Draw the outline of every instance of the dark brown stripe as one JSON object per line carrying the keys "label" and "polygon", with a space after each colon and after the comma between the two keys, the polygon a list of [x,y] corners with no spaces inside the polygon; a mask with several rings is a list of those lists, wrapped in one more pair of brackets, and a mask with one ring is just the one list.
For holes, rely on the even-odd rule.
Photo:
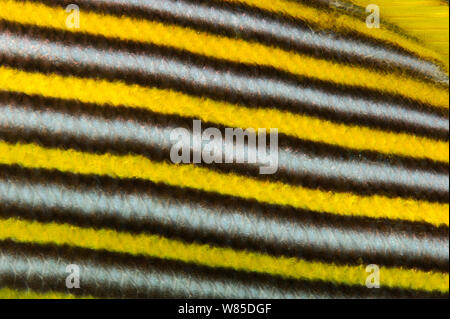
{"label": "dark brown stripe", "polygon": [[[173,261],[139,257],[121,254],[68,247],[57,247],[49,245],[19,244],[5,241],[0,243],[0,285],[17,289],[29,288],[44,291],[61,291],[75,294],[119,298],[288,298],[447,298],[446,294],[435,292],[428,292],[386,288],[374,289],[358,286],[348,286],[316,281],[287,280],[266,275],[222,269],[216,269]],[[66,289],[65,280],[68,275],[66,268],[70,263],[80,266],[80,289]]]}
{"label": "dark brown stripe", "polygon": [[[93,57],[89,63],[79,62],[64,54],[57,57],[60,61],[48,59],[53,53],[51,49],[40,57],[32,57],[25,53],[23,57],[8,54],[8,49],[0,57],[0,63],[27,70],[92,78],[102,77],[111,80],[121,80],[126,82],[165,89],[173,89],[190,94],[245,105],[251,107],[274,107],[296,113],[318,116],[335,122],[361,125],[399,132],[406,132],[448,141],[448,109],[442,109],[407,100],[399,96],[387,96],[383,93],[371,90],[338,86],[332,83],[306,79],[300,80],[292,75],[284,74],[270,68],[251,66],[216,60],[166,48],[143,45],[107,39],[46,29],[28,28],[3,23],[4,36],[30,36],[42,41],[42,46],[49,45],[47,41],[53,41],[54,45],[61,44],[67,51],[83,48],[96,48],[103,55],[108,52],[125,54],[134,53],[128,62],[120,59],[118,63],[110,67],[99,59]],[[169,70],[164,74],[156,70],[144,70],[136,65],[134,59],[139,53],[151,60],[147,62]],[[125,63],[133,63],[134,70],[129,70]],[[197,79],[209,78],[205,83]],[[17,52],[26,52],[16,47]],[[225,78],[231,78],[233,85]],[[89,58],[86,51],[84,57]]]}
{"label": "dark brown stripe", "polygon": [[[26,96],[22,94],[0,92],[0,113],[4,114],[0,122],[0,137],[12,143],[19,142],[33,142],[49,147],[73,148],[83,151],[98,153],[110,152],[120,154],[136,153],[157,161],[170,161],[170,149],[174,142],[170,141],[170,132],[177,127],[184,127],[192,134],[192,119],[156,114],[141,110],[84,104],[77,102]],[[446,163],[439,164],[428,161],[410,160],[389,156],[365,154],[336,147],[293,139],[282,135],[279,139],[278,171],[272,175],[260,175],[259,168],[263,163],[249,164],[199,164],[206,167],[225,172],[232,172],[264,180],[273,180],[307,187],[338,191],[349,191],[364,195],[382,194],[389,197],[400,196],[440,202],[448,202],[448,167]],[[225,128],[209,123],[202,123],[202,128],[218,127],[224,137]],[[62,127],[59,123],[66,123]]]}
{"label": "dark brown stripe", "polygon": [[173,187],[141,180],[115,179],[104,176],[88,176],[44,170],[25,169],[14,166],[0,166],[0,214],[3,218],[16,217],[44,222],[70,223],[84,227],[107,228],[135,233],[148,232],[192,242],[212,243],[216,245],[256,251],[277,255],[344,264],[377,264],[418,268],[426,270],[434,269],[448,271],[449,228],[444,226],[436,227],[430,225],[403,221],[340,216],[260,203],[196,190]]}
{"label": "dark brown stripe", "polygon": [[[388,70],[422,79],[430,83],[436,83],[436,79],[448,81],[448,77],[430,62],[423,60],[401,47],[391,43],[380,41],[350,30],[343,34],[334,34],[329,31],[323,31],[321,27],[289,16],[276,13],[239,3],[232,3],[210,0],[184,0],[173,2],[179,10],[173,12],[166,3],[162,4],[157,2],[133,5],[128,1],[118,1],[124,4],[86,0],[67,1],[44,0],[38,1],[54,7],[64,7],[70,4],[76,4],[85,10],[115,15],[121,17],[125,11],[127,16],[181,26],[233,38],[237,37],[249,41],[257,41],[266,45],[279,47],[288,51],[294,51],[316,57],[334,60],[347,64],[356,64],[362,67],[384,71]],[[327,0],[319,8],[331,12],[330,5]],[[193,16],[203,8],[207,8],[208,13],[203,16]],[[242,19],[241,24],[235,25],[229,20]],[[367,46],[371,52],[360,52],[363,46]],[[390,54],[398,55],[397,60],[387,58]],[[303,36],[296,40],[292,33],[299,33]],[[314,36],[323,39],[324,43],[319,45],[319,39],[314,40]],[[262,23],[267,25],[265,30],[256,23]],[[223,17],[225,14],[234,14],[234,17]],[[352,47],[352,50],[342,48],[345,46]],[[249,23],[251,28],[242,24]],[[310,39],[312,43],[307,43],[306,39]],[[376,54],[375,50],[380,50],[380,54]],[[306,4],[311,5],[312,1]]]}

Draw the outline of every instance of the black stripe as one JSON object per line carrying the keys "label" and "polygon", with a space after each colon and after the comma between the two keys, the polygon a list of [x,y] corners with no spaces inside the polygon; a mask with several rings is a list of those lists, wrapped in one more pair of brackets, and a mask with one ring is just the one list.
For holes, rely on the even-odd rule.
{"label": "black stripe", "polygon": [[390,266],[414,267],[426,270],[435,269],[448,271],[448,242],[449,230],[447,226],[435,227],[431,225],[404,221],[341,216],[261,203],[197,190],[173,187],[135,179],[115,179],[104,176],[90,176],[35,169],[25,169],[14,166],[0,166],[0,213],[3,218],[16,217],[44,222],[56,222],[76,224],[83,227],[108,228],[135,233],[145,232],[157,234],[190,242],[212,243],[216,245],[263,252],[275,255],[285,255],[304,259],[346,264],[374,263]]}
{"label": "black stripe", "polygon": [[[195,164],[222,173],[232,173],[269,182],[279,181],[286,184],[301,186],[311,189],[320,189],[326,191],[349,192],[364,196],[370,196],[376,194],[390,198],[402,197],[438,203],[447,203],[449,199],[448,189],[444,189],[439,185],[434,185],[439,190],[407,185],[396,182],[374,181],[369,179],[359,181],[340,177],[315,175],[314,172],[289,170],[284,168],[278,168],[277,172],[271,175],[260,175],[260,166],[246,163],[219,164],[215,163],[207,164],[206,163]],[[41,134],[35,131],[16,130],[12,131],[0,127],[0,139],[9,143],[34,143],[49,148],[72,149],[101,155],[109,153],[120,155],[136,154],[144,156],[154,161],[172,163],[169,158],[169,150],[151,147],[133,141],[93,140],[79,139],[73,136]],[[445,179],[444,175],[449,173],[437,172],[431,168],[423,172],[424,179],[428,176],[434,176],[441,180]],[[424,184],[431,181],[422,180]],[[355,162],[360,161],[356,157]],[[392,173],[396,168],[392,167]],[[192,151],[190,157],[192,158]]]}
{"label": "black stripe", "polygon": [[[70,1],[63,1],[45,0],[40,2],[56,7],[62,7],[72,4],[77,4],[83,9],[101,13],[111,14],[120,17],[126,12],[127,16],[187,27],[202,31],[234,38],[238,37],[248,41],[257,41],[266,45],[279,47],[288,51],[294,51],[312,56],[334,60],[349,64],[357,64],[362,67],[376,69],[382,71],[390,70],[403,73],[427,81],[436,83],[435,79],[448,81],[448,77],[434,65],[430,62],[423,61],[418,57],[397,45],[377,40],[350,30],[344,35],[334,35],[329,31],[323,31],[321,27],[298,19],[264,10],[239,3],[229,3],[210,0],[183,0],[174,2],[179,9],[179,12],[172,12],[167,6],[170,2],[163,5],[157,2],[148,3],[137,5],[131,5],[125,1],[123,5],[109,2],[105,3],[84,0]],[[328,43],[319,46],[318,39],[309,44],[305,42],[308,37],[312,38],[317,37],[326,39],[330,41],[337,40],[353,45],[353,49],[346,52],[342,48],[334,47]],[[235,14],[242,19],[242,22],[249,22],[250,26],[238,25],[233,26],[231,17],[220,19],[217,19],[225,14]],[[400,56],[397,60],[387,59],[389,54],[401,56],[412,61],[400,63]],[[193,16],[202,8],[207,8],[208,14],[200,18]],[[274,24],[265,31],[256,25],[257,23]],[[364,46],[371,46],[371,52],[357,52]],[[299,31],[303,36],[296,40],[292,34]],[[382,50],[385,54],[377,58],[375,52],[377,50]],[[254,19],[253,23],[249,20]]]}
{"label": "black stripe", "polygon": [[[83,103],[77,100],[69,99],[50,98],[39,95],[28,95],[20,92],[4,91],[0,91],[0,103],[21,106],[25,106],[36,110],[40,107],[44,107],[49,111],[53,110],[61,113],[84,114],[109,120],[119,119],[129,121],[143,121],[148,126],[159,122],[163,126],[171,126],[182,127],[188,129],[192,128],[192,122],[195,118],[156,113],[140,108],[132,108],[121,106],[113,106],[106,104]],[[448,173],[449,169],[447,162],[438,162],[427,159],[420,159],[391,154],[387,155],[373,151],[360,150],[356,151],[342,147],[324,143],[307,141],[293,137],[280,133],[280,145],[297,149],[303,148],[310,152],[315,152],[315,155],[339,159],[350,159],[358,157],[370,161],[376,161],[387,163],[391,165],[404,167],[410,169],[425,169],[429,168],[434,171],[440,173]],[[216,123],[202,122],[206,126],[213,126],[223,130],[224,126]]]}
{"label": "black stripe", "polygon": [[[186,128],[192,135],[192,119],[156,114],[146,111],[85,104],[69,101],[32,97],[21,94],[0,92],[0,113],[3,117],[0,121],[0,137],[12,143],[19,142],[35,142],[50,148],[60,147],[64,149],[70,148],[96,153],[110,152],[123,155],[130,152],[143,155],[153,160],[170,162],[170,149],[174,143],[170,139],[170,132],[177,127]],[[279,140],[278,163],[278,171],[272,175],[260,175],[259,169],[262,163],[248,164],[199,164],[206,167],[225,172],[232,172],[264,180],[276,180],[305,187],[339,191],[349,191],[364,195],[381,194],[391,197],[401,196],[440,202],[448,202],[448,167],[446,163],[440,164],[413,160],[409,161],[391,156],[383,156],[379,153],[378,158],[371,158],[363,153],[290,138],[282,135]],[[202,123],[202,128],[218,127],[210,123]],[[218,126],[223,136],[225,128]],[[59,123],[66,123],[62,127]]]}
{"label": "black stripe", "polygon": [[[28,70],[47,73],[52,72],[91,78],[100,76],[110,80],[122,80],[126,82],[168,89],[173,89],[187,93],[254,107],[275,107],[297,113],[302,113],[321,117],[335,121],[356,124],[393,131],[408,132],[442,140],[448,140],[448,109],[439,108],[405,100],[399,96],[386,96],[376,91],[337,86],[328,82],[314,81],[308,79],[300,80],[288,74],[283,75],[273,69],[245,65],[211,59],[165,48],[143,45],[136,46],[131,43],[46,29],[26,28],[17,33],[30,33],[43,40],[42,45],[46,45],[48,40],[63,44],[68,44],[84,46],[98,48],[101,55],[111,52],[133,53],[132,60],[139,54],[153,60],[154,65],[163,68],[167,67],[171,74],[164,75],[156,70],[145,72],[138,67],[138,71],[128,70],[126,65],[111,67],[81,63],[72,60],[68,63],[49,60],[50,51],[41,58],[25,58],[9,55],[7,51],[0,58],[0,63]],[[21,29],[25,27],[15,25],[12,29]],[[99,58],[92,63],[102,63]],[[228,76],[232,78],[232,82],[225,80]],[[110,51],[117,46],[118,51]],[[64,55],[58,59],[68,59]],[[7,32],[11,31],[8,23]]]}
{"label": "black stripe", "polygon": [[[68,247],[58,247],[47,245],[19,244],[5,241],[0,243],[0,269],[4,269],[0,275],[1,285],[14,288],[30,288],[45,291],[49,290],[102,297],[137,298],[446,298],[447,294],[436,292],[429,292],[392,288],[369,289],[365,287],[340,285],[317,281],[307,281],[283,279],[262,274],[250,273],[224,269],[216,269],[173,261],[138,257],[121,254]],[[80,266],[80,289],[66,289],[65,282],[67,276],[66,267],[71,264]]]}

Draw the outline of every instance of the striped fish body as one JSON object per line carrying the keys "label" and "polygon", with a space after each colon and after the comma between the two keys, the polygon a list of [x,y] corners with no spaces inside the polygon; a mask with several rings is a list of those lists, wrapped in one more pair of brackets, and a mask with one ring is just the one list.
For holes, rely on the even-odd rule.
{"label": "striped fish body", "polygon": [[[432,0],[423,4],[423,21],[429,21],[430,40],[423,36],[423,30],[395,16],[401,4],[380,2],[380,29],[366,26],[366,1],[345,2],[342,8],[325,1],[251,0],[0,0],[0,298],[65,298],[446,298],[449,290],[449,139],[448,41],[441,30],[448,27],[448,3]],[[226,153],[226,130],[278,130],[276,173],[260,174],[261,162],[228,163],[192,161],[198,151],[193,143],[188,145],[189,162],[175,164],[170,154],[176,143],[170,136],[180,128],[189,141],[196,139],[195,121],[220,133],[219,149]],[[380,273],[379,289],[370,289],[373,269]],[[80,269],[81,286],[75,290],[73,279],[72,269]],[[245,151],[257,153],[259,145],[245,144]]]}

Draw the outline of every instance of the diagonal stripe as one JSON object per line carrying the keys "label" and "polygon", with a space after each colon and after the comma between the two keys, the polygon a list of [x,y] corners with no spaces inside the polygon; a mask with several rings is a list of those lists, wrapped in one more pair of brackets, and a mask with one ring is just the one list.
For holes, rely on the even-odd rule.
{"label": "diagonal stripe", "polygon": [[[170,162],[170,150],[177,142],[170,139],[170,133],[178,127],[187,128],[189,140],[193,140],[192,123],[186,123],[187,119],[150,113],[134,112],[126,113],[127,109],[109,109],[94,105],[85,105],[72,101],[51,100],[21,95],[0,94],[0,138],[12,142],[24,142],[39,141],[39,144],[48,147],[74,147],[78,150],[85,151],[112,152],[116,154],[133,153],[142,155],[153,160]],[[391,197],[409,197],[431,201],[448,202],[449,180],[447,167],[430,163],[424,169],[422,161],[405,161],[399,158],[378,155],[376,159],[361,158],[360,154],[343,149],[334,149],[324,145],[302,143],[285,137],[279,137],[278,162],[278,172],[269,176],[265,175],[263,179],[279,180],[287,183],[322,189],[368,194],[382,193]],[[266,164],[257,160],[255,164],[226,164],[227,168],[222,165],[204,165],[211,168],[224,171],[229,170],[239,174],[261,178],[258,172],[259,167]],[[222,130],[222,138],[215,140],[215,145],[236,162],[236,156],[227,151],[227,143]],[[257,151],[256,147],[245,146],[246,151],[257,159]],[[313,179],[312,183],[306,183],[305,179]],[[201,127],[208,128],[208,124],[203,123]],[[192,145],[186,146],[193,152]]]}
{"label": "diagonal stripe", "polygon": [[[326,114],[335,114],[345,121],[359,125],[368,123],[378,127],[388,129],[393,126],[397,126],[398,130],[410,133],[423,132],[429,136],[448,137],[448,116],[439,113],[433,108],[428,110],[424,107],[419,108],[414,105],[379,99],[375,100],[362,96],[357,96],[344,92],[336,92],[328,88],[310,83],[296,82],[262,73],[258,74],[257,69],[249,69],[250,73],[227,69],[226,66],[196,63],[192,58],[185,59],[154,50],[149,50],[144,53],[139,53],[132,49],[125,50],[109,46],[107,51],[104,47],[97,47],[91,38],[81,45],[63,43],[72,39],[65,37],[65,41],[48,42],[54,40],[51,36],[39,39],[25,35],[7,32],[0,34],[0,53],[22,59],[29,59],[46,71],[48,63],[53,66],[47,71],[69,70],[70,75],[84,70],[83,75],[89,76],[89,68],[98,68],[98,72],[94,73],[96,77],[105,77],[109,75],[114,79],[137,83],[159,82],[173,82],[165,87],[182,87],[185,92],[188,88],[202,96],[219,96],[226,100],[246,100],[250,105],[276,103],[280,110],[284,104],[286,109],[294,113],[304,113],[314,116]],[[369,95],[374,92],[365,92]],[[333,116],[327,116],[332,120]]]}
{"label": "diagonal stripe", "polygon": [[[83,32],[128,40],[153,43],[159,45],[163,45],[217,58],[251,64],[270,66],[302,76],[307,76],[336,83],[358,87],[361,83],[365,83],[367,88],[380,90],[400,95],[440,107],[448,108],[449,95],[447,90],[441,87],[432,86],[426,83],[413,79],[392,74],[383,74],[351,66],[308,57],[257,44],[229,38],[216,36],[190,29],[153,22],[123,17],[106,16],[90,12],[79,12],[84,17],[79,29],[70,29],[74,32]],[[4,20],[66,30],[65,22],[67,18],[67,14],[63,9],[53,8],[39,4],[27,3],[22,3],[10,0],[1,0],[0,5],[0,18]]]}
{"label": "diagonal stripe", "polygon": [[80,176],[40,170],[9,169],[1,166],[0,173],[0,214],[4,217],[17,217],[45,222],[60,222],[83,226],[108,228],[133,232],[149,232],[185,240],[271,253],[341,264],[351,264],[370,263],[418,269],[447,271],[449,262],[448,228],[442,227],[438,228],[422,224],[361,218],[351,218],[292,209],[210,194],[145,182],[138,183],[134,180],[120,180],[96,176]]}
{"label": "diagonal stripe", "polygon": [[428,61],[423,61],[416,57],[385,45],[381,46],[370,39],[359,37],[355,38],[339,35],[329,32],[320,32],[316,26],[297,20],[288,19],[265,11],[239,4],[233,4],[207,0],[154,0],[150,1],[142,0],[74,0],[57,1],[53,0],[43,0],[51,5],[57,5],[66,6],[73,3],[78,5],[84,9],[121,16],[125,9],[129,16],[142,18],[192,27],[199,30],[220,34],[225,34],[230,37],[239,37],[248,40],[281,47],[289,51],[293,49],[320,57],[326,57],[331,60],[348,61],[379,67],[400,67],[404,70],[414,71],[415,76],[419,72],[422,76],[433,77],[437,80],[444,80],[445,76],[436,65]]}
{"label": "diagonal stripe", "polygon": [[65,172],[105,175],[122,178],[136,178],[147,179],[157,183],[165,183],[169,185],[191,188],[249,199],[254,199],[266,203],[292,206],[321,212],[325,211],[341,215],[381,218],[400,219],[430,223],[437,226],[444,225],[449,225],[448,204],[432,203],[399,198],[388,198],[380,195],[366,196],[361,196],[348,193],[335,193],[309,189],[297,186],[292,186],[278,182],[268,182],[247,178],[233,174],[221,174],[210,170],[189,165],[184,166],[153,162],[144,157],[135,155],[119,156],[108,154],[100,155],[78,152],[73,150],[47,149],[34,144],[20,144],[12,145],[0,141],[0,164],[17,164],[31,168],[38,168],[55,169]]}
{"label": "diagonal stripe", "polygon": [[428,292],[421,290],[394,288],[368,289],[364,286],[337,285],[329,282],[288,279],[259,273],[203,266],[173,260],[153,258],[74,247],[60,247],[52,245],[39,245],[27,243],[14,243],[9,240],[0,243],[0,272],[6,286],[18,289],[30,288],[45,292],[50,289],[67,293],[64,280],[67,276],[66,267],[70,264],[79,266],[81,278],[80,289],[72,289],[68,292],[83,296],[87,295],[99,297],[126,298],[283,298],[289,299],[320,298],[394,298],[443,298],[446,294],[438,291]]}
{"label": "diagonal stripe", "polygon": [[[83,257],[76,254],[79,250],[73,253],[71,257],[62,256],[44,251],[39,255],[35,253],[16,251],[12,252],[7,242],[6,249],[0,246],[0,273],[7,285],[16,287],[24,285],[44,289],[63,290],[63,279],[67,277],[66,266],[75,264],[79,267],[82,283],[76,294],[83,293],[98,296],[108,296],[132,298],[140,297],[153,298],[181,298],[258,298],[304,298],[318,293],[316,297],[325,297],[329,295],[326,291],[319,292],[303,287],[288,287],[284,280],[268,280],[267,276],[236,276],[236,272],[226,271],[219,273],[214,273],[214,269],[189,265],[183,265],[184,269],[180,267],[181,262],[176,263],[165,260],[150,260],[146,263],[140,258],[139,266],[135,264],[137,258],[128,258],[129,264],[118,261],[117,254],[102,254],[105,259],[101,260],[91,257],[95,251],[83,250]],[[33,245],[33,250],[42,251],[42,246]],[[26,245],[9,245],[15,248]],[[110,258],[114,258],[114,263],[110,262]],[[230,277],[229,272],[235,275]]]}
{"label": "diagonal stripe", "polygon": [[205,122],[218,123],[230,127],[255,128],[278,128],[279,132],[299,138],[342,146],[360,150],[370,150],[420,158],[427,158],[438,161],[449,162],[449,143],[441,141],[435,141],[425,138],[399,133],[390,133],[362,127],[348,126],[321,120],[312,117],[295,115],[276,110],[250,109],[227,103],[189,96],[172,91],[147,88],[136,85],[128,85],[118,82],[67,77],[56,75],[47,76],[39,73],[30,73],[0,66],[0,90],[23,92],[27,94],[37,94],[49,97],[68,99],[76,99],[85,103],[108,104],[115,106],[142,107],[157,112],[199,118]]}
{"label": "diagonal stripe", "polygon": [[[289,278],[328,281],[336,283],[351,285],[364,285],[367,275],[365,271],[365,266],[342,266],[282,257],[276,258],[269,255],[252,253],[224,248],[213,247],[208,245],[190,244],[153,235],[135,235],[107,230],[97,230],[53,223],[45,224],[34,222],[27,222],[14,219],[0,220],[0,228],[5,230],[0,233],[0,240],[11,239],[17,242],[47,244],[68,245],[83,248],[140,255],[187,262],[214,267],[232,268],[238,270],[269,274]],[[425,272],[413,269],[379,267],[382,277],[380,284],[385,287],[447,292],[449,291],[449,273]]]}
{"label": "diagonal stripe", "polygon": [[394,32],[384,26],[379,29],[368,29],[365,22],[353,17],[344,15],[334,15],[330,12],[307,6],[295,1],[289,0],[221,0],[225,2],[236,3],[242,3],[274,12],[285,15],[290,16],[316,24],[320,26],[324,29],[333,29],[343,32],[351,33],[354,31],[372,38],[395,45],[399,45],[409,51],[416,54],[420,57],[437,61],[443,66],[448,74],[448,61],[439,54],[432,50],[426,48],[418,42]]}

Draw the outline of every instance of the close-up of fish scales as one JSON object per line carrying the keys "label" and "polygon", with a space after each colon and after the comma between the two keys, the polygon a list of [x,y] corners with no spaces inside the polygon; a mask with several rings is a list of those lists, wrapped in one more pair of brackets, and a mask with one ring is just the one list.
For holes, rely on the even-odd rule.
{"label": "close-up of fish scales", "polygon": [[[347,299],[429,299],[449,298],[449,2],[439,0],[0,0],[0,299]],[[178,312],[189,313],[188,304]]]}

